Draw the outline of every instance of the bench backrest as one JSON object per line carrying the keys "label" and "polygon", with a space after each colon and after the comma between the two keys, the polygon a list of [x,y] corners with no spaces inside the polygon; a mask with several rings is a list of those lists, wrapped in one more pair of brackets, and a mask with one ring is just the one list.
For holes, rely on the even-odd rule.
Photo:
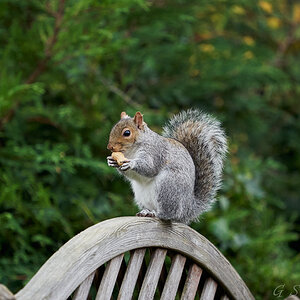
{"label": "bench backrest", "polygon": [[168,223],[152,218],[130,217],[121,217],[99,223],[78,234],[59,249],[41,268],[25,287],[16,294],[16,298],[20,300],[29,300],[38,299],[57,300],[74,299],[78,300],[91,299],[103,300],[120,299],[199,299],[228,299],[249,300],[254,299],[246,285],[225,257],[204,237],[186,225],[178,223]]}

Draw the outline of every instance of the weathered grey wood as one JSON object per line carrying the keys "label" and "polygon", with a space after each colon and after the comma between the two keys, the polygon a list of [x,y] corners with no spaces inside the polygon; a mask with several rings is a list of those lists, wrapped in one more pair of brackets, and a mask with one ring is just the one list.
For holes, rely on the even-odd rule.
{"label": "weathered grey wood", "polygon": [[[163,290],[164,286],[168,273],[168,271],[166,265],[166,259],[165,262],[163,265],[160,275],[158,283],[157,289],[159,293],[160,296]],[[167,253],[168,257],[170,254],[171,253]]]}
{"label": "weathered grey wood", "polygon": [[85,278],[100,266],[114,257],[124,252],[138,248],[151,247],[158,247],[171,249],[191,258],[199,265],[208,270],[224,288],[227,295],[231,298],[239,300],[249,300],[254,299],[246,285],[224,256],[204,237],[186,225],[179,223],[170,223],[164,222],[155,218],[127,217],[120,217],[102,222],[90,227],[74,237],[59,249],[40,269],[24,288],[16,294],[17,300],[47,299],[48,300],[64,300],[74,291]]}
{"label": "weathered grey wood", "polygon": [[123,253],[119,255],[110,260],[107,265],[100,284],[96,297],[96,300],[110,300],[120,268],[123,258],[124,254]]}
{"label": "weathered grey wood", "polygon": [[167,250],[163,249],[156,249],[152,255],[144,279],[139,295],[139,300],[144,300],[153,299],[157,285],[160,275],[162,267],[163,266]]}
{"label": "weathered grey wood", "polygon": [[80,285],[76,290],[73,298],[71,299],[74,300],[86,300],[88,296],[95,274],[95,271],[87,277]]}
{"label": "weathered grey wood", "polygon": [[179,254],[178,254],[174,256],[165,284],[161,297],[161,300],[168,300],[175,299],[178,287],[182,274],[186,259],[187,258]]}
{"label": "weathered grey wood", "polygon": [[200,300],[213,300],[217,289],[217,283],[211,278],[207,278],[207,280],[205,281],[203,289],[201,295]]}
{"label": "weathered grey wood", "polygon": [[228,296],[227,295],[223,295],[220,299],[221,300],[229,300]]}
{"label": "weathered grey wood", "polygon": [[202,269],[198,266],[196,264],[192,264],[189,269],[188,275],[184,286],[181,298],[181,300],[194,300],[195,296],[196,296],[197,290],[202,273]]}
{"label": "weathered grey wood", "polygon": [[2,284],[0,284],[0,300],[14,300],[15,298],[14,296],[6,286]]}
{"label": "weathered grey wood", "polygon": [[146,250],[145,248],[143,249],[136,249],[130,258],[122,284],[119,292],[118,299],[119,300],[124,300],[131,299],[133,294],[133,293],[137,280],[143,261],[145,254]]}

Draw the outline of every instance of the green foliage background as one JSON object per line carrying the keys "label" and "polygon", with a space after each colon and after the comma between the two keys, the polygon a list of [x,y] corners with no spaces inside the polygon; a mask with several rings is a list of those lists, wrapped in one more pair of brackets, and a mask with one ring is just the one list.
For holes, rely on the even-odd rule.
{"label": "green foliage background", "polygon": [[300,135],[300,1],[214,0],[197,1],[193,0],[123,0],[117,1],[65,0],[1,0],[0,5],[0,267],[0,281],[15,292],[24,285],[52,253],[78,232],[104,219],[137,213],[129,187],[106,163],[108,133],[123,109],[130,114],[141,111],[150,127],[159,132],[163,124],[173,113],[192,107],[198,107],[217,116],[222,122],[229,138],[230,150],[225,169],[224,184],[214,209],[203,216],[201,222],[191,225],[212,241],[224,254],[238,271],[257,299],[273,299],[272,291],[279,285],[285,284],[284,297],[293,291],[293,286],[300,283],[299,229]]}

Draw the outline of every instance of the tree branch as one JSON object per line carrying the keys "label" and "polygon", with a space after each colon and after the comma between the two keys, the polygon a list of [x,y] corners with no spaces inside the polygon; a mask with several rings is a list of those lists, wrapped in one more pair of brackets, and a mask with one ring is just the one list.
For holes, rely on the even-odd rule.
{"label": "tree branch", "polygon": [[128,104],[132,106],[138,106],[138,104],[129,96],[123,91],[116,86],[111,82],[105,78],[100,74],[97,75],[103,85],[112,92],[119,96],[121,98]]}
{"label": "tree branch", "polygon": [[31,74],[25,82],[29,84],[35,82],[37,78],[45,69],[49,60],[50,60],[53,54],[53,48],[55,44],[57,41],[58,35],[61,28],[62,21],[64,13],[65,0],[60,0],[58,10],[56,14],[55,15],[55,23],[53,33],[53,35],[49,37],[49,38],[46,43],[46,46],[44,51],[44,55],[45,57],[40,61],[35,69]]}
{"label": "tree branch", "polygon": [[[33,71],[28,77],[25,81],[26,84],[30,84],[36,81],[37,79],[45,70],[49,61],[53,55],[53,48],[57,41],[58,35],[60,31],[64,13],[65,4],[65,0],[60,0],[59,5],[57,12],[51,14],[55,17],[55,21],[53,33],[48,39],[45,46],[44,53],[44,58],[39,61],[36,67]],[[9,122],[13,117],[16,111],[20,104],[20,100],[15,102],[14,106],[10,108],[10,110],[0,120],[0,130],[2,130],[5,124]],[[46,4],[47,10],[50,4]]]}
{"label": "tree branch", "polygon": [[283,58],[285,54],[289,47],[295,40],[296,39],[295,34],[297,27],[298,26],[294,23],[290,23],[290,28],[288,32],[287,37],[280,43],[279,43],[277,51],[274,59],[272,63],[273,66],[280,68],[283,64]]}

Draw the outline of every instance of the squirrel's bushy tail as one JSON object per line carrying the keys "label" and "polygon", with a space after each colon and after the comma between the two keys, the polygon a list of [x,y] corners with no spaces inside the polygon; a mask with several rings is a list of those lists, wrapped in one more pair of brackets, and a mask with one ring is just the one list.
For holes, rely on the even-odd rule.
{"label": "squirrel's bushy tail", "polygon": [[218,121],[209,115],[195,109],[191,109],[180,113],[172,118],[163,129],[163,136],[175,139],[183,144],[189,152],[194,162],[196,174],[194,191],[197,210],[198,214],[208,209],[215,199],[216,192],[220,188],[223,164],[224,157],[227,151],[227,143],[225,134]]}

